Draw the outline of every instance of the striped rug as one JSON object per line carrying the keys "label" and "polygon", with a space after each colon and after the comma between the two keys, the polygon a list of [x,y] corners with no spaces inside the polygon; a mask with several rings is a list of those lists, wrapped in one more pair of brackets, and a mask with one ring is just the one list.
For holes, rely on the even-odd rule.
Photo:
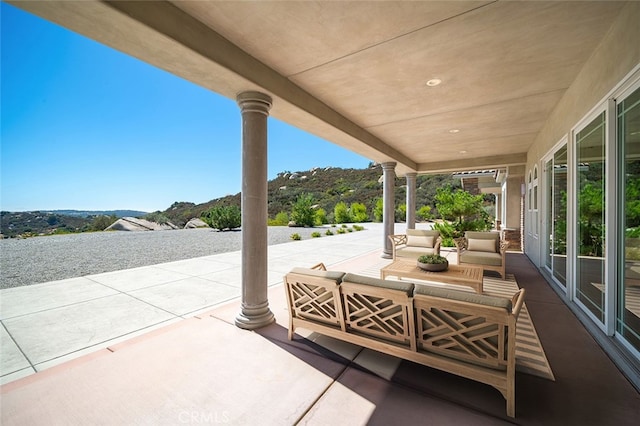
{"label": "striped rug", "polygon": [[[516,370],[525,373],[556,381],[526,306],[526,293],[525,295],[525,302],[518,319],[516,333]],[[519,288],[513,274],[507,274],[505,280],[484,276],[483,289],[485,294],[510,298]]]}
{"label": "striped rug", "polygon": [[[517,322],[516,339],[516,371],[555,381],[554,376],[526,306],[526,294],[525,302]],[[328,269],[353,272],[363,275],[379,278],[381,268],[389,264],[390,260],[382,259],[377,253],[372,256],[365,256],[354,262],[347,261],[332,266]],[[483,283],[483,294],[505,297],[510,299],[519,289],[517,282],[512,274],[507,274],[505,280],[485,276]],[[474,291],[467,287],[457,286],[450,286],[463,291]],[[444,285],[436,283],[428,283],[432,285]]]}

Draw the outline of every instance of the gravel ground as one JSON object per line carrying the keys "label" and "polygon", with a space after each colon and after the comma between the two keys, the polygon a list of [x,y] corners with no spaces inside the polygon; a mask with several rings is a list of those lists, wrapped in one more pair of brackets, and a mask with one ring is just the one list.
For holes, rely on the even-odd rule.
{"label": "gravel ground", "polygon": [[[182,230],[143,232],[101,232],[0,240],[0,289],[27,285],[155,264],[241,250],[241,231],[220,232],[209,229],[188,229]],[[268,245],[290,242],[291,233],[299,233],[304,240],[310,238],[311,233],[322,229],[304,228],[268,227]]]}

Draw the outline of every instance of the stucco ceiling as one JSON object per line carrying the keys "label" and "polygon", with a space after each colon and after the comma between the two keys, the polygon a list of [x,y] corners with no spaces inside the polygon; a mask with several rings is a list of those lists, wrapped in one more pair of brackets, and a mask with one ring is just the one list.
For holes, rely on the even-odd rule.
{"label": "stucco ceiling", "polygon": [[[498,1],[351,2],[191,1],[159,2],[30,2],[9,2],[141,59],[230,98],[245,90],[260,90],[274,97],[272,116],[359,153],[375,161],[398,161],[398,171],[445,171],[481,169],[520,164],[548,116],[582,68],[622,8],[624,2],[508,2]],[[443,83],[430,88],[426,83],[435,77]]]}

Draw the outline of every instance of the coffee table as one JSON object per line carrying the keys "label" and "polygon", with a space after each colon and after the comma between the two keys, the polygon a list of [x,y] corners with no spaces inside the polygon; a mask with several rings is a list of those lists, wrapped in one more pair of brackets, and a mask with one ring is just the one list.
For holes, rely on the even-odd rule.
{"label": "coffee table", "polygon": [[482,294],[483,290],[483,268],[474,266],[450,265],[446,271],[438,272],[425,271],[417,267],[417,261],[409,259],[397,259],[380,270],[380,275],[383,280],[388,276],[394,276],[400,278],[409,278],[434,282],[467,286],[475,290],[478,294]]}

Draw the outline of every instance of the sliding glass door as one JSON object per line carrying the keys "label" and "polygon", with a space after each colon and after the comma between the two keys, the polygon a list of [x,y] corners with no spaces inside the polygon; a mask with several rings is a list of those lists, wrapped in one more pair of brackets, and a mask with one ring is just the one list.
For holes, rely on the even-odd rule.
{"label": "sliding glass door", "polygon": [[576,227],[575,238],[577,259],[575,267],[576,273],[575,299],[581,303],[602,324],[605,320],[605,295],[607,283],[605,277],[605,212],[606,156],[606,114],[604,111],[576,133],[576,158],[577,162],[576,179]]}
{"label": "sliding glass door", "polygon": [[545,179],[545,231],[546,235],[544,240],[545,266],[558,284],[566,288],[567,254],[567,180],[568,176],[567,151],[566,140],[547,160],[544,167]]}
{"label": "sliding glass door", "polygon": [[618,126],[618,145],[621,150],[621,157],[622,161],[621,174],[620,209],[622,213],[621,240],[623,244],[624,256],[620,256],[621,260],[620,270],[622,274],[618,282],[618,300],[616,312],[616,331],[632,346],[640,352],[640,90],[638,88],[617,104]]}

